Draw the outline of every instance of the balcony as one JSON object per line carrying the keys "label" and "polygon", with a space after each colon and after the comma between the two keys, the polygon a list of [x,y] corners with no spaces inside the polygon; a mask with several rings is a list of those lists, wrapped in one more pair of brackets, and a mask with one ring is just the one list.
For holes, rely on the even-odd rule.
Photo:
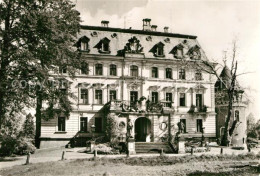
{"label": "balcony", "polygon": [[110,101],[110,109],[111,111],[126,112],[131,112],[148,113],[148,112],[155,113],[161,113],[162,111],[165,113],[174,112],[173,103],[174,102],[167,101],[163,101],[156,103],[155,103],[148,101],[143,101],[146,99],[141,100],[141,99],[136,102],[132,102],[123,100],[114,100]]}
{"label": "balcony", "polygon": [[208,107],[206,105],[200,106],[191,105],[190,109],[189,109],[188,113],[207,113],[208,110],[207,109]]}

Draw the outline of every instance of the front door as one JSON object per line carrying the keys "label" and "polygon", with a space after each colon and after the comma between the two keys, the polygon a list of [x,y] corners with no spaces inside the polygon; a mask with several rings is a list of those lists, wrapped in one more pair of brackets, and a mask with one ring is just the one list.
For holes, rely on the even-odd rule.
{"label": "front door", "polygon": [[138,118],[135,122],[135,138],[136,142],[148,142],[150,141],[151,131],[151,121],[148,119],[144,117],[142,117]]}

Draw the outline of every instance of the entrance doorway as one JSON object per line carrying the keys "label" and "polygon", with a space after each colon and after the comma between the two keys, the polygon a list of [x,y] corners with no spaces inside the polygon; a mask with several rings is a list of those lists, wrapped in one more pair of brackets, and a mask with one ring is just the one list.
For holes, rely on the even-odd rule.
{"label": "entrance doorway", "polygon": [[148,119],[144,117],[142,117],[138,118],[135,122],[135,136],[136,142],[150,142],[151,132],[151,121]]}

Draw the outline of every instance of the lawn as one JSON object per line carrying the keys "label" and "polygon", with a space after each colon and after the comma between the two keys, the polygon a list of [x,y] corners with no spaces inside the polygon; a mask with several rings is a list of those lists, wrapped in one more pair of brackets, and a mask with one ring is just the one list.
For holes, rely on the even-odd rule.
{"label": "lawn", "polygon": [[105,174],[114,176],[115,175],[121,176],[126,175],[143,176],[150,175],[148,176],[169,175],[184,176],[186,175],[191,176],[222,175],[232,176],[249,175],[259,175],[260,171],[260,167],[252,167],[247,165],[256,165],[256,162],[260,162],[260,155],[248,154],[246,155],[224,155],[212,156],[208,155],[196,156],[168,157],[142,157],[124,158],[126,157],[118,158],[106,158],[106,157],[94,159],[87,159],[69,160],[54,162],[38,163],[29,165],[17,166],[0,171],[0,176],[13,176],[17,175],[22,176],[24,175],[29,176],[41,175],[48,176],[60,175],[67,176],[87,176],[94,175],[96,176]]}

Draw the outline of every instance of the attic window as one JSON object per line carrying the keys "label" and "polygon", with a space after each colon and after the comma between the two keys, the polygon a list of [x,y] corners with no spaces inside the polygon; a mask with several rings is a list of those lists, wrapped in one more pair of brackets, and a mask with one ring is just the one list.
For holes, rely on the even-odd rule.
{"label": "attic window", "polygon": [[154,45],[154,47],[148,52],[153,52],[154,56],[157,57],[164,57],[165,56],[164,53],[164,44],[161,42],[157,43],[159,44]]}
{"label": "attic window", "polygon": [[99,53],[103,53],[108,54],[112,51],[110,51],[110,45],[109,47],[110,40],[109,39],[105,37],[106,38],[104,38],[101,40],[100,41],[94,48],[97,48],[99,52]]}
{"label": "attic window", "polygon": [[200,48],[198,45],[194,45],[196,46],[191,47],[188,52],[187,54],[189,55],[190,59],[197,60],[201,59],[201,55]]}
{"label": "attic window", "polygon": [[114,32],[111,36],[112,38],[116,38],[117,36],[116,32],[115,34]]}
{"label": "attic window", "polygon": [[176,46],[171,50],[170,54],[173,54],[174,58],[178,59],[182,59],[184,55],[184,51],[183,50],[184,46],[181,44],[180,44]]}
{"label": "attic window", "polygon": [[146,37],[147,42],[148,41],[152,41],[152,37],[151,36],[147,36],[149,37]]}
{"label": "attic window", "polygon": [[93,37],[97,37],[98,36],[97,31],[96,33],[95,31],[91,33],[92,38]]}
{"label": "attic window", "polygon": [[87,52],[91,51],[89,49],[89,41],[90,39],[88,37],[84,36],[80,38],[76,44],[77,48],[78,48],[78,50],[86,52]]}
{"label": "attic window", "polygon": [[166,38],[164,41],[167,43],[170,43],[170,38]]}

